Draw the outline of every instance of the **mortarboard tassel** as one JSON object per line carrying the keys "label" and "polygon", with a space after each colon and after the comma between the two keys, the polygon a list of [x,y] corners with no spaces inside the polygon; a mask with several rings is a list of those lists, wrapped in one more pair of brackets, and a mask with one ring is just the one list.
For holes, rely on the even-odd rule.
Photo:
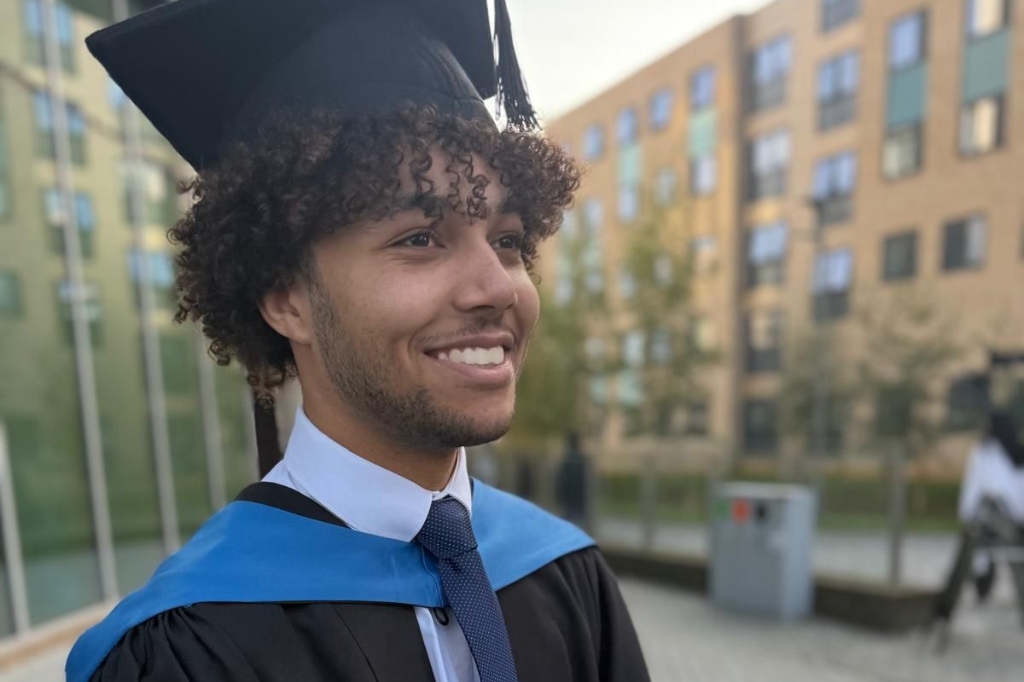
{"label": "mortarboard tassel", "polygon": [[517,130],[531,130],[539,127],[536,113],[531,105],[515,52],[509,14],[505,0],[495,0],[495,39],[498,50],[497,79],[498,88],[497,101],[498,113],[504,105],[508,127]]}

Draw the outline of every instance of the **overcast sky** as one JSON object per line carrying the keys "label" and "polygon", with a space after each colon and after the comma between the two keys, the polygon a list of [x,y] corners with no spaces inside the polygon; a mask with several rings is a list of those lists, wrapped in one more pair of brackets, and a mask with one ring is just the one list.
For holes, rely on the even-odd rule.
{"label": "overcast sky", "polygon": [[768,4],[766,0],[507,0],[512,21],[517,53],[530,91],[532,101],[548,121],[581,103],[683,43],[736,13],[744,13]]}

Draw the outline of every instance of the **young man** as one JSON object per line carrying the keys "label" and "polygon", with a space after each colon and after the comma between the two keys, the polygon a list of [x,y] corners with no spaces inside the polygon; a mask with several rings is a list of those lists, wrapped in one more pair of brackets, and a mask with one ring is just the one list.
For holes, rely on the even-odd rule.
{"label": "young man", "polygon": [[[212,519],[138,591],[77,643],[66,666],[71,682],[181,681],[437,682],[580,681],[639,682],[648,679],[637,639],[613,577],[591,540],[574,527],[467,477],[464,446],[492,442],[510,427],[518,376],[540,303],[529,273],[538,242],[554,232],[579,183],[578,171],[557,146],[530,132],[535,122],[518,74],[504,0],[496,2],[497,68],[484,0],[181,0],[90,36],[89,47],[140,109],[197,170],[192,211],[170,233],[182,249],[178,262],[179,318],[200,321],[218,362],[242,361],[255,388],[267,393],[294,372],[301,380],[303,403],[282,463]],[[482,102],[498,91],[511,127],[500,132]]]}

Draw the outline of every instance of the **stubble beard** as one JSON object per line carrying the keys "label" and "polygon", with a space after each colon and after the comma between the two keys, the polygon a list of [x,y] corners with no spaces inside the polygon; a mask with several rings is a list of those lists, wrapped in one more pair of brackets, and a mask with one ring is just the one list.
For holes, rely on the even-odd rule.
{"label": "stubble beard", "polygon": [[400,386],[400,379],[385,352],[368,337],[345,327],[336,314],[331,297],[315,276],[310,283],[310,298],[314,331],[332,387],[339,399],[390,438],[416,449],[429,450],[447,450],[492,442],[507,433],[511,425],[512,415],[485,422],[438,404],[426,387],[417,386],[403,392]]}

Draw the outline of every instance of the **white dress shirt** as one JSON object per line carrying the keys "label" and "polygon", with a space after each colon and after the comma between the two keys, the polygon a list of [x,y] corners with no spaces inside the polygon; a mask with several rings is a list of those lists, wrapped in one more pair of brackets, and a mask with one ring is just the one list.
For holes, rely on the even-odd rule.
{"label": "white dress shirt", "polygon": [[[449,496],[459,500],[472,515],[472,496],[464,449],[459,450],[452,478],[443,490],[432,492],[353,453],[329,438],[310,422],[301,407],[297,411],[293,429],[282,461],[271,470],[263,480],[289,487],[314,500],[354,530],[407,542],[412,541],[423,526],[433,501]],[[439,624],[430,608],[413,607],[436,682],[479,682],[479,678],[467,641],[451,610],[446,610],[448,625]]]}
{"label": "white dress shirt", "polygon": [[987,439],[982,443],[974,447],[969,457],[961,489],[959,505],[959,516],[962,522],[970,522],[985,496],[990,496],[1001,500],[1015,523],[1024,525],[1024,469],[1016,469],[999,443],[992,439]]}

